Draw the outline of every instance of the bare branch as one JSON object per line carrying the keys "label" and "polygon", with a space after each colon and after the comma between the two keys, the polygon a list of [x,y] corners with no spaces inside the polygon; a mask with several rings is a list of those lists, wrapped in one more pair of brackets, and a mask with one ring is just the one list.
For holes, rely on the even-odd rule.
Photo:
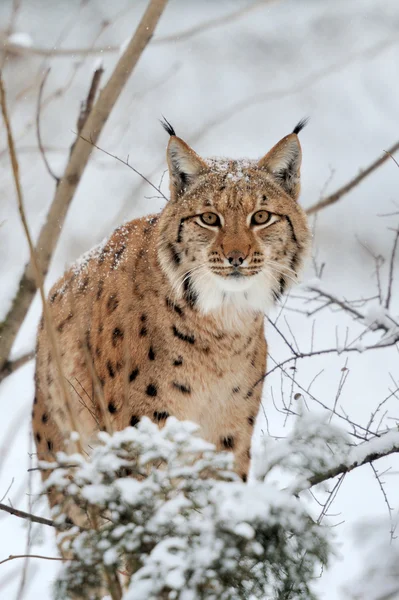
{"label": "bare branch", "polygon": [[0,382],[14,372],[31,360],[33,360],[35,356],[35,352],[30,352],[13,361],[6,361],[0,373]]}
{"label": "bare branch", "polygon": [[48,560],[59,561],[64,561],[69,560],[69,559],[58,557],[49,557],[47,556],[30,554],[30,555],[23,554],[21,555],[11,555],[7,558],[1,561],[0,560],[0,565],[5,563],[11,560],[22,558],[35,558]]}
{"label": "bare branch", "polygon": [[215,28],[226,25],[237,20],[253,11],[257,10],[266,4],[269,4],[275,0],[258,0],[247,6],[242,7],[228,14],[206,21],[180,32],[156,38],[153,42],[153,44],[161,44],[171,42],[178,42],[185,41],[196,35]]}
{"label": "bare branch", "polygon": [[14,508],[5,504],[0,503],[0,510],[8,513],[12,515],[26,520],[44,525],[50,526],[57,529],[62,530],[69,529],[74,525],[66,523],[62,525],[58,524],[51,520],[43,517],[37,516],[27,512],[20,510]]}
{"label": "bare branch", "polygon": [[337,191],[316,203],[307,209],[306,212],[309,215],[313,214],[322,209],[338,201],[347,194],[378,168],[387,161],[390,156],[399,150],[399,142],[396,142],[388,151],[384,151],[384,154],[372,163],[349,182],[337,190]]}
{"label": "bare branch", "polygon": [[42,99],[43,92],[46,81],[48,76],[50,72],[50,67],[46,72],[44,76],[40,85],[38,97],[37,109],[36,114],[36,131],[38,144],[40,153],[42,156],[44,164],[48,173],[56,182],[58,185],[59,179],[52,170],[46,156],[45,150],[42,142],[40,124],[40,118]]}
{"label": "bare branch", "polygon": [[398,245],[399,235],[399,227],[397,228],[395,237],[393,247],[391,254],[389,269],[388,282],[388,288],[386,301],[385,305],[388,310],[391,300],[392,287],[394,276],[393,278],[394,266],[395,258]]}
{"label": "bare branch", "polygon": [[100,82],[104,70],[101,66],[94,71],[91,83],[88,94],[86,100],[82,104],[77,124],[78,133],[81,132],[92,110],[93,106],[97,93]]}
{"label": "bare branch", "polygon": [[90,139],[86,139],[85,137],[81,135],[80,138],[105,154],[111,157],[130,168],[130,169],[140,177],[155,190],[160,195],[155,197],[160,197],[167,201],[169,200],[156,185],[152,183],[149,179],[129,163],[129,156],[125,161],[119,157],[107,151],[100,147],[96,144]]}
{"label": "bare branch", "polygon": [[[111,111],[122,91],[129,77],[150,39],[168,0],[151,0],[128,46],[118,62],[109,80],[100,94],[83,128],[82,134],[85,139],[91,138],[95,143],[98,139]],[[51,258],[57,242],[68,210],[91,154],[92,147],[79,138],[74,147],[64,174],[57,188],[56,193],[48,214],[46,223],[42,227],[37,244],[37,257],[42,270],[43,278],[47,274]],[[0,370],[7,360],[17,333],[26,315],[37,289],[34,277],[34,267],[31,260],[20,281],[19,290],[11,308],[0,328],[1,339],[0,348]]]}

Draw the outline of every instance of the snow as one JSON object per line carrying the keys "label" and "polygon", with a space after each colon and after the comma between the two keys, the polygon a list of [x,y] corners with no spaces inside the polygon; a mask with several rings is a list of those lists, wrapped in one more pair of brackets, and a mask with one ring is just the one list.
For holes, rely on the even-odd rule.
{"label": "snow", "polygon": [[32,38],[28,33],[20,32],[16,32],[10,35],[9,35],[8,39],[9,43],[17,45],[26,48],[33,46],[33,42]]}
{"label": "snow", "polygon": [[[374,0],[321,1],[303,0],[300,11],[296,0],[268,4],[231,24],[177,42],[148,46],[101,136],[101,146],[124,159],[129,153],[131,162],[157,185],[165,167],[165,135],[157,121],[159,115],[166,114],[180,135],[202,156],[216,155],[261,157],[305,114],[311,114],[310,124],[300,133],[303,156],[301,204],[307,207],[317,201],[329,178],[326,194],[336,190],[394,143],[397,126],[397,98],[396,89],[398,54],[396,34],[399,18],[397,0],[386,0],[383,12]],[[321,285],[343,299],[375,296],[374,261],[364,247],[387,258],[392,250],[391,219],[377,216],[397,211],[397,167],[390,160],[352,192],[318,215],[314,238],[315,255],[319,265],[325,263]],[[159,211],[164,201],[146,198],[151,190],[127,168],[95,151],[70,209],[46,283],[47,290],[69,265],[123,221]],[[347,475],[331,508],[341,554],[315,583],[322,600],[341,600],[355,574],[361,584],[365,565],[376,564],[376,572],[395,555],[398,541],[390,542],[390,524],[379,520],[387,508],[371,468],[365,466]],[[75,11],[69,3],[21,3],[17,25],[41,47],[122,46],[144,11],[144,2],[133,3],[128,18],[120,18],[109,28],[102,29],[103,19],[111,19],[126,6],[118,0],[94,12],[91,2]],[[37,86],[30,91],[29,84],[42,79],[43,58],[30,56],[8,61],[3,70],[12,107],[28,220],[36,240],[55,189],[36,150],[35,125]],[[0,423],[0,498],[14,478],[9,496],[14,506],[28,510],[27,473],[29,466],[29,418],[33,396],[33,362],[0,384],[0,403],[8,409]],[[42,112],[41,127],[50,162],[58,174],[67,160],[80,102],[85,98],[94,63],[89,56],[75,72],[75,59],[54,59],[45,92],[50,95],[74,77],[65,95],[55,95]],[[390,373],[397,383],[397,351],[393,348],[350,354],[348,366],[350,373],[336,407],[365,426],[375,406],[395,389]],[[28,255],[18,216],[7,154],[0,150],[3,176],[0,186],[0,320],[9,309]],[[325,310],[310,319],[286,310],[278,323],[285,327],[284,315],[301,347],[310,350],[314,317],[314,347],[336,347],[336,334],[343,349],[347,327],[361,333],[344,314]],[[253,450],[255,454],[269,428],[272,439],[289,436],[295,420],[280,413],[283,398],[288,405],[292,382],[286,383],[277,369],[268,379],[262,407],[258,418]],[[333,408],[346,355],[296,361],[297,382],[306,390],[317,375],[310,392]],[[154,38],[173,33],[247,5],[243,0],[226,0],[216,3],[169,3]],[[27,600],[50,600],[50,586],[60,565],[55,561],[36,561],[29,566]],[[26,522],[0,514],[0,558],[25,551]],[[37,298],[13,348],[13,357],[33,349],[41,306]],[[12,560],[0,566],[0,596],[15,598],[22,566]],[[54,557],[57,553],[51,528],[35,527],[35,551]],[[286,357],[284,343],[269,326],[267,333],[271,358]],[[37,497],[39,477],[33,472],[34,512],[48,516],[45,499]],[[385,487],[391,503],[397,508],[397,476],[386,474]],[[363,534],[360,542],[353,534],[356,523],[363,530],[375,520],[381,538]],[[397,455],[375,463],[379,470],[399,471]],[[397,418],[397,399],[392,395],[380,413]],[[387,314],[376,300],[369,318],[387,323]],[[293,473],[278,474],[278,466],[269,473],[283,487]],[[6,27],[10,14],[10,1],[0,3],[0,16]],[[108,54],[102,58],[109,74],[117,57]],[[365,582],[357,597],[375,600]],[[313,268],[309,266],[304,280],[315,287]],[[62,42],[57,41],[63,26],[74,19]],[[398,287],[389,312],[395,320]],[[308,407],[313,411],[314,403],[304,391]],[[142,598],[146,600],[145,581],[140,582]],[[352,433],[352,427],[342,419],[337,420]],[[161,188],[167,191],[167,177]]]}

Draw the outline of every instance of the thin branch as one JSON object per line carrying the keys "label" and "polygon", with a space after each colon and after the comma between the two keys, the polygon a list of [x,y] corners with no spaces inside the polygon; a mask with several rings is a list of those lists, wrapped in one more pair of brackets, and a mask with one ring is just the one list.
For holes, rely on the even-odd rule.
{"label": "thin branch", "polygon": [[247,6],[242,7],[228,14],[217,17],[193,26],[183,31],[157,38],[153,42],[153,44],[162,44],[170,42],[178,42],[185,41],[196,35],[215,28],[229,24],[252,12],[261,8],[266,4],[269,4],[275,0],[258,0]]}
{"label": "thin branch", "polygon": [[12,361],[6,361],[0,373],[0,382],[14,372],[31,360],[35,358],[35,352],[30,352]]}
{"label": "thin branch", "polygon": [[388,281],[388,288],[386,301],[385,305],[388,310],[391,300],[392,287],[394,276],[393,274],[394,270],[394,265],[396,253],[398,245],[399,235],[399,227],[398,227],[395,238],[391,254],[389,270]]}
{"label": "thin branch", "polygon": [[[84,126],[82,133],[84,138],[91,139],[96,143],[108,118],[128,79],[152,36],[161,15],[168,0],[151,0],[129,44],[117,64],[111,76],[99,96]],[[63,176],[58,185],[55,196],[47,216],[47,220],[41,230],[37,244],[37,253],[38,261],[41,266],[43,278],[47,274],[53,252],[57,243],[67,212],[92,152],[92,147],[83,140],[79,138],[74,147]],[[12,346],[18,331],[27,313],[37,289],[34,276],[34,267],[31,260],[20,280],[19,289],[12,306],[0,328],[0,370],[8,358]]]}
{"label": "thin branch", "polygon": [[48,161],[42,140],[41,134],[40,121],[40,117],[42,101],[42,97],[45,84],[47,79],[50,72],[50,68],[48,68],[41,82],[39,90],[37,106],[36,117],[36,132],[38,145],[40,153],[42,156],[45,167],[50,176],[54,179],[57,185],[59,181],[59,177],[55,175]]}
{"label": "thin branch", "polygon": [[306,214],[310,215],[338,201],[347,194],[383,164],[387,161],[390,156],[399,150],[399,142],[396,142],[388,151],[384,151],[384,154],[372,163],[346,184],[337,190],[337,191],[316,203],[307,209]]}
{"label": "thin branch", "polygon": [[107,155],[115,159],[121,163],[127,166],[135,173],[140,177],[155,190],[157,191],[160,196],[167,201],[169,200],[156,185],[152,183],[149,179],[135,168],[129,163],[129,155],[126,160],[126,161],[115,155],[107,151],[100,147],[91,140],[86,138],[82,135],[78,136],[86,142],[102,152]]}
{"label": "thin branch", "polygon": [[101,66],[94,71],[91,83],[88,94],[86,100],[82,103],[77,124],[78,133],[81,132],[92,110],[94,102],[96,97],[102,74],[104,73],[104,69]]}
{"label": "thin branch", "polygon": [[70,559],[58,557],[50,557],[42,555],[37,555],[31,554],[29,555],[23,554],[21,555],[11,555],[7,558],[1,561],[0,560],[0,565],[12,560],[16,559],[25,558],[35,558],[48,560],[57,561],[63,561],[70,560]]}
{"label": "thin branch", "polygon": [[70,529],[73,525],[67,523],[60,525],[49,519],[43,517],[37,516],[32,514],[12,507],[2,503],[0,503],[0,510],[8,513],[12,515],[26,520],[44,525],[50,526],[57,529],[61,530]]}

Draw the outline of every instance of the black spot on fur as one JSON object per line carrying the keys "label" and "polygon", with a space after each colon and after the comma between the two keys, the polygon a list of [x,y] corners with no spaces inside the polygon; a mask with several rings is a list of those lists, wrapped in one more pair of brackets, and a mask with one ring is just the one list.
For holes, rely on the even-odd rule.
{"label": "black spot on fur", "polygon": [[148,356],[149,360],[153,361],[154,359],[155,361],[155,353],[152,346],[151,345],[149,349]]}
{"label": "black spot on fur", "polygon": [[108,411],[112,414],[116,413],[117,412],[117,408],[112,400],[108,404]]}
{"label": "black spot on fur", "polygon": [[181,366],[183,363],[183,358],[184,357],[180,356],[178,358],[173,361],[173,365],[176,366]]}
{"label": "black spot on fur", "polygon": [[112,342],[114,347],[116,347],[119,341],[123,340],[124,336],[124,334],[122,330],[120,328],[116,327],[115,327],[112,334]]}
{"label": "black spot on fur", "polygon": [[157,396],[157,389],[156,385],[152,384],[149,384],[146,389],[146,394],[149,396],[153,397]]}
{"label": "black spot on fur", "polygon": [[49,418],[49,417],[48,413],[43,413],[42,418],[43,419],[41,419],[44,424],[48,422]]}
{"label": "black spot on fur", "polygon": [[112,264],[111,265],[111,269],[115,269],[118,265],[120,257],[121,257],[124,252],[126,248],[126,244],[124,243],[122,243],[119,249],[115,251],[113,258]]}
{"label": "black spot on fur", "polygon": [[35,435],[35,436],[37,443],[40,443],[42,438],[41,439],[41,435],[38,431]]}
{"label": "black spot on fur", "polygon": [[130,425],[131,427],[135,427],[140,421],[140,418],[135,415],[132,415],[131,419],[130,417]]}
{"label": "black spot on fur", "polygon": [[115,372],[112,364],[110,360],[108,360],[106,365],[107,367],[108,372],[110,377],[113,378],[114,378],[115,374]]}
{"label": "black spot on fur", "polygon": [[183,217],[180,221],[177,234],[176,241],[177,243],[181,243],[182,239],[182,235],[183,225],[186,219],[184,218]]}
{"label": "black spot on fur", "polygon": [[174,311],[181,316],[185,315],[184,314],[184,311],[176,304],[169,298],[167,298],[165,299],[166,303],[166,306]]}
{"label": "black spot on fur", "polygon": [[47,446],[49,451],[52,451],[53,449],[53,442],[51,440],[47,440]]}
{"label": "black spot on fur", "polygon": [[184,290],[183,294],[184,298],[188,305],[192,308],[194,307],[198,299],[198,296],[193,287],[192,281],[190,276],[188,275],[187,275],[184,280],[183,286]]}
{"label": "black spot on fur", "polygon": [[106,255],[108,251],[108,249],[107,248],[103,248],[98,258],[98,263],[101,265],[105,261]]}
{"label": "black spot on fur", "polygon": [[87,276],[80,280],[78,286],[78,291],[79,293],[83,293],[87,291],[88,286],[89,282],[89,277]]}
{"label": "black spot on fur", "polygon": [[185,385],[174,381],[175,382],[172,382],[173,387],[177,389],[184,394],[190,394],[191,392],[191,387]]}
{"label": "black spot on fur", "polygon": [[232,390],[233,393],[235,394],[240,392],[240,388],[238,385],[236,388],[235,386]]}
{"label": "black spot on fur", "polygon": [[32,403],[37,404],[38,401],[36,396],[35,395],[34,402]]}
{"label": "black spot on fur", "polygon": [[99,379],[100,384],[103,388],[105,384],[105,380],[103,378],[99,378]]}
{"label": "black spot on fur", "polygon": [[175,325],[174,326],[173,324],[172,329],[174,336],[181,340],[193,345],[195,344],[195,339],[194,335],[187,335],[178,330]]}
{"label": "black spot on fur", "polygon": [[107,302],[107,308],[109,312],[110,313],[114,312],[118,306],[119,305],[119,301],[116,295],[112,294],[111,294]]}
{"label": "black spot on fur", "polygon": [[249,390],[246,395],[246,398],[249,398],[253,396],[253,390]]}
{"label": "black spot on fur", "polygon": [[155,411],[153,414],[155,420],[158,421],[165,420],[169,417],[169,413],[165,411],[160,411],[162,412]]}
{"label": "black spot on fur", "polygon": [[247,456],[250,460],[251,458],[251,450],[249,447],[247,450]]}
{"label": "black spot on fur", "polygon": [[168,247],[173,262],[176,266],[180,265],[181,261],[181,259],[180,255],[173,244],[169,242]]}
{"label": "black spot on fur", "polygon": [[62,332],[65,326],[73,317],[73,313],[72,312],[62,321],[61,321],[57,327],[58,332]]}
{"label": "black spot on fur", "polygon": [[173,127],[167,120],[164,116],[162,116],[163,120],[160,120],[160,122],[165,131],[171,136],[177,136]]}
{"label": "black spot on fur", "polygon": [[96,298],[97,298],[98,301],[101,297],[103,292],[104,286],[104,281],[101,279],[100,278],[98,285]]}
{"label": "black spot on fur", "polygon": [[307,118],[302,118],[294,128],[292,133],[297,134],[299,134],[302,129],[307,125],[309,121],[309,117],[305,117]]}
{"label": "black spot on fur", "polygon": [[140,330],[139,334],[141,337],[145,337],[147,335],[148,331],[146,327],[147,326],[143,326]]}
{"label": "black spot on fur", "polygon": [[147,319],[147,315],[143,313],[140,317],[140,321],[144,323]]}
{"label": "black spot on fur", "polygon": [[247,474],[242,474],[242,475],[241,477],[243,482],[246,483],[247,481]]}
{"label": "black spot on fur", "polygon": [[[292,240],[298,245],[298,243],[293,225],[291,220],[289,216],[285,215],[286,219],[291,231]],[[281,216],[280,214],[279,216]]]}
{"label": "black spot on fur", "polygon": [[224,448],[229,449],[233,449],[235,444],[234,439],[232,436],[223,437],[221,441]]}
{"label": "black spot on fur", "polygon": [[250,426],[254,426],[255,421],[255,417],[253,416],[249,416],[248,419],[247,419]]}
{"label": "black spot on fur", "polygon": [[50,303],[54,303],[54,302],[57,297],[59,293],[60,292],[56,291],[50,296]]}
{"label": "black spot on fur", "polygon": [[139,373],[139,369],[136,366],[136,368],[132,370],[129,376],[129,382],[133,382],[137,377]]}

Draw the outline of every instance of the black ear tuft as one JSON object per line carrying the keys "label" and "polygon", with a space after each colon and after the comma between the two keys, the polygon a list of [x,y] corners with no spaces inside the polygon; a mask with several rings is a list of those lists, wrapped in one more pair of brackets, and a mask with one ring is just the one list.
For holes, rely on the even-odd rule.
{"label": "black ear tuft", "polygon": [[297,134],[307,125],[309,121],[309,117],[305,117],[307,118],[302,118],[294,128],[292,133]]}
{"label": "black ear tuft", "polygon": [[177,136],[173,127],[164,116],[162,116],[163,120],[160,120],[160,122],[165,131],[171,136]]}

